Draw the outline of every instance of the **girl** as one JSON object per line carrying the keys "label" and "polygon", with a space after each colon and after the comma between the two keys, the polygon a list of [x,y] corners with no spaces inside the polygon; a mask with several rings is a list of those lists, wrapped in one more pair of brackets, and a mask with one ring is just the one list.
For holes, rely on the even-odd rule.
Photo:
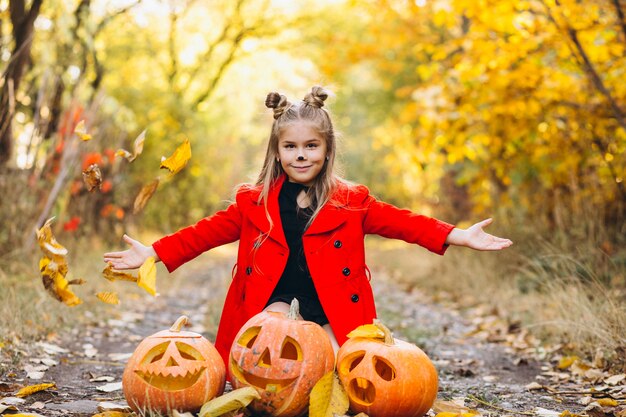
{"label": "girl", "polygon": [[274,120],[263,166],[255,185],[242,186],[237,190],[236,199],[229,207],[159,240],[148,247],[124,234],[124,239],[131,248],[125,251],[106,253],[103,259],[117,269],[139,268],[150,255],[163,262],[170,272],[209,249],[239,240],[236,270],[227,294],[216,338],[216,347],[227,364],[230,347],[237,332],[248,319],[265,309],[288,312],[290,301],[295,297],[300,301],[302,318],[320,324],[327,331],[335,350],[346,340],[346,334],[361,324],[371,323],[376,316],[374,301],[364,254],[364,234],[374,234],[418,244],[442,256],[449,245],[464,246],[479,250],[500,250],[513,244],[510,240],[493,236],[483,231],[492,219],[483,220],[465,230],[435,219],[413,213],[376,200],[365,186],[350,184],[335,174],[336,139],[330,116],[323,106],[328,94],[322,87],[314,87],[303,101],[291,104],[282,94],[270,93],[264,103],[274,111]]}

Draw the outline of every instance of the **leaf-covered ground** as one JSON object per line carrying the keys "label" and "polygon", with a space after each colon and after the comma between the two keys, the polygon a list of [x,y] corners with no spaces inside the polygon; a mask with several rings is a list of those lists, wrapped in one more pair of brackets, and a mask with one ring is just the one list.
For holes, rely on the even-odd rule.
{"label": "leaf-covered ground", "polygon": [[[599,368],[570,357],[561,357],[549,349],[543,348],[523,330],[507,324],[486,307],[462,311],[430,301],[422,294],[404,292],[382,269],[376,271],[373,283],[380,317],[394,332],[394,336],[415,342],[429,354],[438,369],[440,381],[439,398],[431,415],[441,412],[461,413],[470,411],[485,416],[521,415],[554,416],[564,415],[626,416],[626,378],[622,375],[609,375]],[[121,378],[125,362],[141,340],[154,332],[169,328],[181,314],[191,317],[192,326],[190,330],[200,332],[213,341],[221,302],[231,272],[232,258],[228,256],[205,256],[171,277],[160,271],[159,282],[170,281],[160,289],[161,295],[155,298],[143,294],[137,300],[123,300],[121,306],[110,306],[108,317],[97,317],[87,314],[84,323],[48,341],[22,347],[18,362],[7,366],[0,387],[0,411],[7,413],[30,413],[49,417],[64,416],[89,417],[106,410],[123,409],[125,402],[121,389]],[[22,387],[53,382],[53,387],[19,398],[17,394]]]}

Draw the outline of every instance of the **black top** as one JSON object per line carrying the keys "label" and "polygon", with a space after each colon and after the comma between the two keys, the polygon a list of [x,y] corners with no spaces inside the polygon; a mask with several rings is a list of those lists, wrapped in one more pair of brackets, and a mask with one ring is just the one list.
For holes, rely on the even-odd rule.
{"label": "black top", "polygon": [[315,322],[321,325],[328,323],[328,319],[324,313],[321,305],[309,271],[304,253],[302,238],[306,225],[312,214],[312,208],[299,208],[297,204],[297,198],[300,192],[309,188],[299,183],[294,183],[287,180],[283,184],[278,199],[282,226],[289,249],[289,255],[285,269],[267,304],[268,305],[277,301],[282,301],[290,304],[293,298],[297,298],[300,304],[300,314],[306,320]]}

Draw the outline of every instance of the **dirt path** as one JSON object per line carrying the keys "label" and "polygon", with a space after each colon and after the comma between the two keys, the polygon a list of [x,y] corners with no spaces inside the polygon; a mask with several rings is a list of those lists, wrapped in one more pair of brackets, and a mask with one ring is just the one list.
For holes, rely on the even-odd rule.
{"label": "dirt path", "polygon": [[[170,285],[160,285],[161,296],[154,298],[142,295],[135,301],[125,301],[114,316],[105,319],[88,316],[87,325],[75,328],[61,340],[50,343],[41,343],[30,347],[28,354],[34,367],[48,364],[41,380],[28,380],[22,367],[16,370],[14,376],[2,382],[6,392],[12,387],[43,382],[56,382],[56,389],[43,391],[27,397],[25,402],[18,405],[20,412],[36,413],[48,417],[63,416],[90,417],[98,412],[98,405],[104,401],[125,405],[120,385],[124,364],[141,339],[159,330],[168,328],[182,314],[189,315],[193,324],[192,331],[201,332],[212,341],[227,281],[230,277],[232,257],[219,255],[214,256],[204,255],[201,262],[194,262],[172,277],[160,271],[160,283],[169,280]],[[535,378],[542,373],[542,364],[522,357],[504,345],[485,342],[484,336],[476,332],[476,324],[470,322],[459,313],[427,301],[423,294],[402,292],[399,287],[379,273],[373,283],[381,318],[393,329],[396,336],[417,343],[427,352],[437,366],[440,377],[440,399],[447,400],[458,398],[471,408],[480,410],[482,415],[514,415],[535,410],[539,407],[546,410],[575,412],[583,407],[575,403],[573,398],[562,399],[525,388],[529,383],[540,381]],[[0,397],[12,394],[0,391]]]}

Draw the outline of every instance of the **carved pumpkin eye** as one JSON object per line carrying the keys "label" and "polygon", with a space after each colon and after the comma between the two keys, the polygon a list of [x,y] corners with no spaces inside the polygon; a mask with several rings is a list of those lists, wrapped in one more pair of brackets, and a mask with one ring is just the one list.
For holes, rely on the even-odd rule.
{"label": "carved pumpkin eye", "polygon": [[353,353],[344,359],[341,363],[338,370],[342,375],[347,375],[360,364],[363,359],[365,355],[365,351],[358,351]]}
{"label": "carved pumpkin eye", "polygon": [[396,377],[396,372],[394,367],[385,359],[379,356],[374,355],[373,358],[373,362],[374,368],[376,372],[383,380],[388,381],[393,381]]}
{"label": "carved pumpkin eye", "polygon": [[303,357],[302,351],[300,347],[299,343],[292,338],[288,336],[284,339],[281,349],[280,357],[283,359],[302,361]]}
{"label": "carved pumpkin eye", "polygon": [[251,349],[255,342],[259,333],[260,333],[261,327],[259,326],[254,326],[245,330],[245,331],[238,340],[237,343],[241,346],[246,348]]}

